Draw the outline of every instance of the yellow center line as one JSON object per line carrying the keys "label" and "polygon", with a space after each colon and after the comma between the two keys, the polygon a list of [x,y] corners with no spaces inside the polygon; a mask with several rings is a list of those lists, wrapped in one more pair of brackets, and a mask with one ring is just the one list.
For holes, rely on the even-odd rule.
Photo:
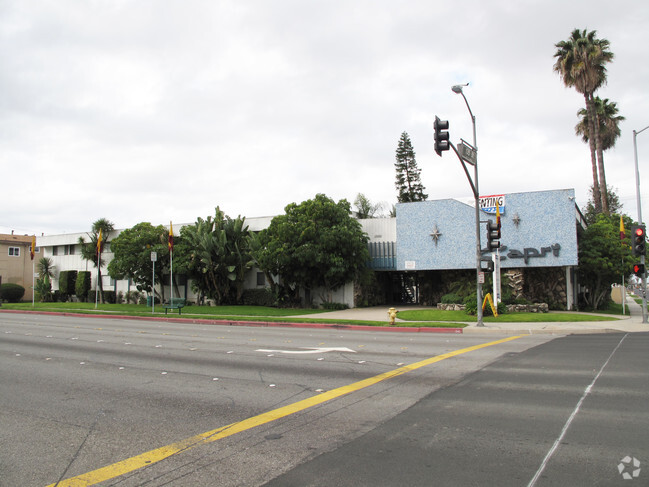
{"label": "yellow center line", "polygon": [[299,412],[334,399],[360,390],[383,381],[456,356],[517,339],[524,335],[518,335],[453,351],[427,359],[344,386],[332,390],[258,415],[241,421],[190,437],[175,443],[152,450],[101,468],[52,484],[46,487],[78,487],[95,485],[99,483],[151,465],[176,454],[210,442],[216,441]]}

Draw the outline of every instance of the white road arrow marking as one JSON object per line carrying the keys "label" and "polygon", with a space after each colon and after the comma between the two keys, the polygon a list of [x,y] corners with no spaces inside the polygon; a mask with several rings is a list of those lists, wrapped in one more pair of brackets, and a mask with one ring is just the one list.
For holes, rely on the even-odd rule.
{"label": "white road arrow marking", "polygon": [[330,352],[345,352],[356,353],[355,351],[345,347],[333,347],[335,348],[323,347],[316,348],[308,347],[304,347],[303,346],[304,350],[280,350],[260,349],[256,350],[257,352],[270,353],[297,354],[316,354]]}

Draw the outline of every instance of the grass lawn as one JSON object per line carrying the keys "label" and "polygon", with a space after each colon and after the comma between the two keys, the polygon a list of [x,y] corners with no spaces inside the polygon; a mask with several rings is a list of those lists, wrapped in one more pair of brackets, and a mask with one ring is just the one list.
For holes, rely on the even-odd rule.
{"label": "grass lawn", "polygon": [[[388,321],[376,321],[329,319],[317,316],[328,310],[316,309],[291,309],[257,306],[187,306],[182,309],[182,318],[234,321],[269,322],[289,322],[386,326]],[[95,303],[63,303],[54,303],[20,303],[3,303],[1,309],[8,309],[28,311],[32,310],[48,312],[97,314],[104,315],[108,314],[132,316],[165,317],[164,308],[160,305],[155,305],[155,313],[151,313],[151,308],[145,305],[121,304],[99,304],[95,310]],[[463,327],[476,321],[476,317],[467,314],[463,311],[445,311],[430,308],[418,310],[407,310],[399,312],[398,318],[407,322],[397,322],[394,326],[411,327]],[[483,318],[485,322],[570,322],[609,321],[618,318],[621,314],[621,305],[618,309],[614,307],[607,311],[612,314],[604,316],[600,314],[565,312],[537,313],[511,313],[500,315],[499,317],[487,316]],[[178,317],[177,311],[169,309],[169,317]],[[293,318],[293,316],[306,316],[310,317]]]}
{"label": "grass lawn", "polygon": [[[569,313],[554,312],[550,313],[508,313],[497,316],[483,316],[483,322],[576,322],[599,321],[610,321],[618,318],[611,315],[607,316],[585,313]],[[445,311],[433,309],[425,309],[421,310],[410,310],[399,312],[398,318],[410,321],[444,321],[451,320],[455,321],[476,322],[476,317],[468,314],[463,311]]]}
{"label": "grass lawn", "polygon": [[[291,309],[257,306],[185,306],[180,317],[190,319],[202,319],[226,321],[277,322],[289,323],[293,322],[306,323],[341,324],[350,324],[374,326],[387,326],[387,320],[383,321],[326,319],[316,316],[329,311],[321,309]],[[35,303],[33,307],[31,303],[3,303],[0,309],[65,313],[76,313],[98,315],[117,315],[128,316],[165,317],[163,305],[155,305],[155,314],[147,305],[119,304],[98,304],[96,310],[94,303],[67,302],[63,303]],[[447,320],[440,322],[432,322],[428,320],[415,320],[407,323],[398,323],[394,326],[409,327],[466,327],[465,323],[454,323]],[[171,317],[179,317],[177,310],[169,310],[166,316]],[[293,318],[291,317],[313,315],[313,318]]]}

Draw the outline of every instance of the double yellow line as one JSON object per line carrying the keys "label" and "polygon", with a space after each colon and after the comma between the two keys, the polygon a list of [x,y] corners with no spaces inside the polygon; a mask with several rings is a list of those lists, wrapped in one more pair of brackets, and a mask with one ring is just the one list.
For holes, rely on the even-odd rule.
{"label": "double yellow line", "polygon": [[178,453],[224,438],[288,416],[334,399],[360,390],[380,382],[459,355],[514,340],[523,336],[519,335],[466,348],[440,355],[335,389],[262,414],[185,439],[175,443],[152,450],[107,466],[51,484],[47,487],[73,487],[90,486],[134,471],[151,465]]}

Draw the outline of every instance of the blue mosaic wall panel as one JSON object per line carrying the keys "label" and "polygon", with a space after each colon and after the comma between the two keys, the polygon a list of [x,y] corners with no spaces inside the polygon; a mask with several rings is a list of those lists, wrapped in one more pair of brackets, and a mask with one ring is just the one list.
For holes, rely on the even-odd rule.
{"label": "blue mosaic wall panel", "polygon": [[[505,207],[501,214],[501,254],[501,268],[577,266],[576,212],[573,189],[505,194]],[[449,199],[414,203],[396,204],[397,246],[397,270],[435,270],[475,268],[475,211],[473,207],[455,200]],[[486,252],[486,223],[480,223],[482,258],[489,258],[490,253]],[[496,217],[480,210],[480,221],[491,219],[495,222]]]}

